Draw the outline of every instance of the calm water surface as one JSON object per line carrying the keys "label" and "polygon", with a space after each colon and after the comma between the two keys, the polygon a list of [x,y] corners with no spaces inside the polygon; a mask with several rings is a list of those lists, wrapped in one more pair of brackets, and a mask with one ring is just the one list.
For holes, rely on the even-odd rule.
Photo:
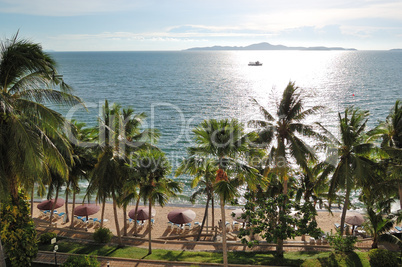
{"label": "calm water surface", "polygon": [[[85,122],[89,125],[96,125],[97,117],[105,99],[126,106],[131,106],[138,112],[146,112],[148,116],[145,127],[159,128],[162,135],[159,145],[167,154],[174,168],[186,154],[186,147],[191,146],[191,129],[205,118],[237,118],[244,122],[254,118],[260,118],[258,111],[251,103],[250,98],[254,98],[274,113],[282,92],[289,81],[293,81],[304,90],[306,106],[319,105],[325,106],[326,110],[311,120],[321,122],[336,134],[337,113],[343,111],[346,106],[354,105],[371,112],[369,124],[370,128],[379,120],[384,120],[396,99],[401,98],[402,88],[402,52],[380,51],[206,51],[199,52],[181,51],[179,52],[57,52],[53,53],[66,82],[74,88],[76,94],[85,101],[89,111],[85,112],[81,109],[61,110],[64,115]],[[179,178],[186,184],[182,198],[174,200],[178,203],[188,203],[186,199],[193,192],[187,177]],[[258,61],[263,62],[263,67],[248,66],[248,61]]]}

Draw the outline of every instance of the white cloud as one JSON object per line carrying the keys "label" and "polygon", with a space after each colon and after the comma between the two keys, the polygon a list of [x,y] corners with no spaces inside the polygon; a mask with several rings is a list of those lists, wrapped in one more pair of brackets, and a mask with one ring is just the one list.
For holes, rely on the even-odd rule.
{"label": "white cloud", "polygon": [[114,1],[106,0],[54,0],[0,0],[0,12],[5,13],[11,13],[35,15],[48,16],[71,16],[118,11],[134,8],[140,5],[140,1],[130,0],[112,0]]}
{"label": "white cloud", "polygon": [[264,31],[272,31],[276,32],[291,28],[295,28],[305,26],[309,26],[322,27],[326,25],[340,24],[347,25],[354,21],[368,19],[378,19],[402,21],[402,17],[401,13],[402,7],[402,2],[398,1],[399,2],[385,3],[378,3],[355,7],[347,8],[348,7],[340,8],[330,8],[326,7],[322,8],[314,8],[308,7],[304,9],[294,9],[282,10],[278,12],[268,13],[264,13],[249,15],[245,22],[244,26],[252,29]]}

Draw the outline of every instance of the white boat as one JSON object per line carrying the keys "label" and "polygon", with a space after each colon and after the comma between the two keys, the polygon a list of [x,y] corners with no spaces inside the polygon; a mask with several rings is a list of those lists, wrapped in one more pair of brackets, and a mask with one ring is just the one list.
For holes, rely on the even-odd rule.
{"label": "white boat", "polygon": [[249,61],[248,66],[262,66],[262,63],[258,61],[254,61],[256,62],[250,62]]}

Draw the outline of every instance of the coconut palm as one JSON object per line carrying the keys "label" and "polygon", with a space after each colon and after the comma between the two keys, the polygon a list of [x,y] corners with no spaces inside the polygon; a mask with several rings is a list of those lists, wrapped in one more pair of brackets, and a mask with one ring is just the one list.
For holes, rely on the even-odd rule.
{"label": "coconut palm", "polygon": [[251,141],[256,137],[254,133],[245,134],[243,126],[236,119],[228,120],[229,119],[218,120],[212,119],[203,121],[203,122],[193,130],[196,146],[188,148],[189,157],[210,158],[217,171],[214,186],[214,190],[220,197],[220,202],[222,218],[222,241],[224,265],[227,266],[227,260],[225,203],[231,200],[237,194],[236,189],[246,181],[251,189],[259,179],[257,170],[246,163],[245,156],[249,150]]}
{"label": "coconut palm", "polygon": [[[72,211],[71,218],[71,222],[73,223],[76,194],[80,192],[79,183],[80,179],[89,179],[89,173],[93,168],[96,162],[96,158],[94,157],[93,144],[95,137],[95,129],[86,127],[87,124],[73,120],[70,126],[71,126],[68,137],[70,141],[72,147],[73,163],[69,165],[69,174],[68,178],[66,182],[65,199],[66,203],[68,204],[69,200],[69,196],[72,190],[73,196]],[[68,206],[69,205],[65,205],[65,210],[66,222],[69,223],[69,211]],[[92,141],[92,145],[88,144]]]}
{"label": "coconut palm", "polygon": [[197,198],[206,196],[207,197],[205,210],[204,215],[199,233],[196,239],[198,241],[202,233],[208,214],[209,203],[211,202],[212,210],[212,228],[214,228],[214,187],[213,187],[216,177],[217,167],[211,159],[207,159],[195,157],[189,157],[191,158],[184,159],[179,166],[176,171],[176,177],[180,175],[187,174],[195,177],[192,181],[191,185],[192,189],[198,186],[198,190],[195,191],[190,198],[190,202],[194,203]]}
{"label": "coconut palm", "polygon": [[[313,126],[304,123],[307,117],[314,114],[323,109],[323,106],[316,106],[306,109],[304,107],[300,90],[293,82],[289,82],[282,95],[282,98],[277,107],[276,118],[263,106],[253,99],[254,104],[258,107],[263,116],[263,120],[253,120],[249,121],[249,125],[257,128],[256,132],[259,137],[256,142],[263,148],[268,149],[273,162],[267,162],[264,174],[265,178],[269,172],[273,172],[277,174],[283,182],[283,194],[287,196],[290,166],[289,162],[292,160],[306,172],[309,173],[308,160],[317,160],[313,149],[306,144],[307,138],[313,138],[324,142],[325,138],[315,130]],[[277,255],[283,257],[283,240],[278,240]]]}
{"label": "coconut palm", "polygon": [[[363,111],[357,108],[350,107],[345,109],[343,116],[339,113],[339,139],[329,133],[327,133],[331,138],[333,145],[332,158],[336,158],[337,162],[335,165],[335,169],[330,182],[329,195],[332,199],[338,189],[345,189],[345,196],[341,219],[341,230],[340,234],[342,235],[344,230],[345,218],[350,202],[350,194],[353,189],[364,184],[370,184],[376,180],[376,164],[369,158],[375,151],[373,144],[366,141],[365,129],[369,114],[368,111]],[[336,162],[331,160],[329,162]]]}
{"label": "coconut palm", "polygon": [[143,120],[146,116],[144,113],[136,114],[132,108],[122,109],[119,105],[115,104],[110,107],[106,99],[102,112],[102,117],[98,119],[100,124],[99,137],[99,142],[100,146],[98,160],[91,175],[91,180],[87,189],[87,197],[96,194],[96,200],[102,204],[101,223],[101,228],[103,225],[105,203],[108,198],[112,198],[113,204],[116,228],[120,244],[121,246],[121,236],[117,213],[117,206],[122,204],[123,187],[130,174],[128,165],[130,154],[148,144],[160,135],[154,130],[141,130],[141,125]]}
{"label": "coconut palm", "polygon": [[379,123],[377,127],[368,133],[372,139],[382,139],[381,148],[389,155],[388,159],[384,160],[385,165],[388,166],[388,175],[391,180],[395,181],[398,188],[399,197],[400,201],[400,206],[402,209],[402,155],[402,104],[400,100],[397,100],[394,105],[390,112],[385,121]]}
{"label": "coconut palm", "polygon": [[[33,187],[35,181],[47,176],[51,170],[64,177],[68,174],[67,165],[58,148],[53,144],[52,139],[61,138],[60,130],[64,123],[64,119],[61,115],[42,103],[74,105],[81,103],[80,99],[70,94],[72,89],[65,83],[57,72],[56,63],[48,54],[44,53],[40,45],[26,40],[18,39],[18,32],[14,37],[0,42],[0,152],[1,156],[0,163],[0,184],[7,186],[5,192],[11,195],[13,204],[18,205],[18,188],[28,189]],[[68,149],[67,142],[64,142],[67,151]]]}
{"label": "coconut palm", "polygon": [[[1,179],[7,181],[9,192],[15,202],[18,195],[18,189],[21,185],[26,188],[33,186],[33,182],[49,174],[50,168],[64,177],[68,175],[67,165],[59,150],[51,141],[57,138],[63,139],[60,130],[64,123],[64,119],[60,114],[41,103],[50,103],[74,105],[82,102],[78,98],[70,94],[71,88],[63,82],[61,76],[57,74],[56,63],[48,54],[44,53],[40,45],[24,40],[20,40],[17,33],[13,38],[0,43],[0,121],[1,127],[0,142],[1,158],[0,167]],[[61,90],[55,90],[56,86]],[[63,142],[67,147],[67,141]]]}
{"label": "coconut palm", "polygon": [[[152,207],[156,202],[161,206],[166,205],[170,197],[176,196],[176,192],[181,192],[181,184],[165,177],[171,172],[171,167],[165,155],[162,151],[155,149],[144,149],[137,152],[133,157],[133,164],[132,166],[134,175],[141,178],[143,181],[142,185],[140,189],[140,194],[144,201],[144,202],[148,202],[149,212],[150,216]],[[152,227],[151,218],[149,218],[148,228],[149,248],[148,255],[152,254]]]}
{"label": "coconut palm", "polygon": [[314,163],[316,162],[310,162],[308,166],[309,170],[308,172],[302,170],[300,174],[300,186],[297,190],[297,194],[296,198],[299,199],[303,197],[304,201],[309,202],[312,198],[314,202],[313,206],[315,210],[317,202],[323,203],[322,202],[323,197],[327,197],[326,192],[328,192],[328,185],[329,177],[334,168],[329,163],[324,161],[325,162]]}
{"label": "coconut palm", "polygon": [[304,107],[299,87],[295,86],[295,82],[289,82],[284,91],[276,112],[276,118],[263,106],[258,103],[257,100],[253,99],[254,104],[259,108],[263,116],[263,120],[250,120],[248,125],[256,127],[259,138],[256,142],[261,146],[268,149],[273,161],[274,168],[270,169],[270,164],[266,164],[265,176],[268,171],[273,171],[279,174],[284,183],[284,195],[287,191],[287,183],[288,177],[287,172],[289,169],[289,160],[294,160],[303,170],[308,171],[308,160],[315,160],[315,155],[314,150],[306,144],[306,138],[314,138],[320,140],[326,140],[323,136],[315,130],[312,125],[304,124],[304,122],[309,115],[313,115],[324,108],[321,106],[316,106],[306,109]]}

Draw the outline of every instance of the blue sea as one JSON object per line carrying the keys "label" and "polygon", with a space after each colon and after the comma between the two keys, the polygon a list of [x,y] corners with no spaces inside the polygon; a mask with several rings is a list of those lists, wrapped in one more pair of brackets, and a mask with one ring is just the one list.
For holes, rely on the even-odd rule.
{"label": "blue sea", "polygon": [[[80,106],[61,110],[64,116],[87,123],[90,127],[96,125],[99,112],[105,100],[118,103],[125,107],[132,107],[138,112],[145,112],[149,115],[143,127],[158,128],[162,135],[158,145],[167,153],[174,170],[186,154],[186,147],[193,145],[191,130],[204,119],[217,118],[237,118],[243,122],[262,117],[249,99],[254,98],[273,113],[285,87],[291,80],[302,89],[306,107],[317,105],[325,106],[326,110],[312,118],[310,122],[319,121],[337,135],[337,113],[343,111],[345,107],[353,105],[370,111],[369,127],[373,127],[378,120],[384,120],[397,98],[401,100],[402,90],[402,52],[391,51],[178,51],[176,52],[55,52],[51,53],[58,63],[59,72],[63,75],[65,82],[72,86],[75,94],[83,99],[89,111],[84,111]],[[188,204],[188,197],[195,190],[190,187],[190,177],[178,177],[185,185],[185,189],[180,198],[173,200],[174,204]],[[263,66],[248,66],[248,62],[259,60]],[[86,182],[82,182],[82,187],[86,187]]]}

